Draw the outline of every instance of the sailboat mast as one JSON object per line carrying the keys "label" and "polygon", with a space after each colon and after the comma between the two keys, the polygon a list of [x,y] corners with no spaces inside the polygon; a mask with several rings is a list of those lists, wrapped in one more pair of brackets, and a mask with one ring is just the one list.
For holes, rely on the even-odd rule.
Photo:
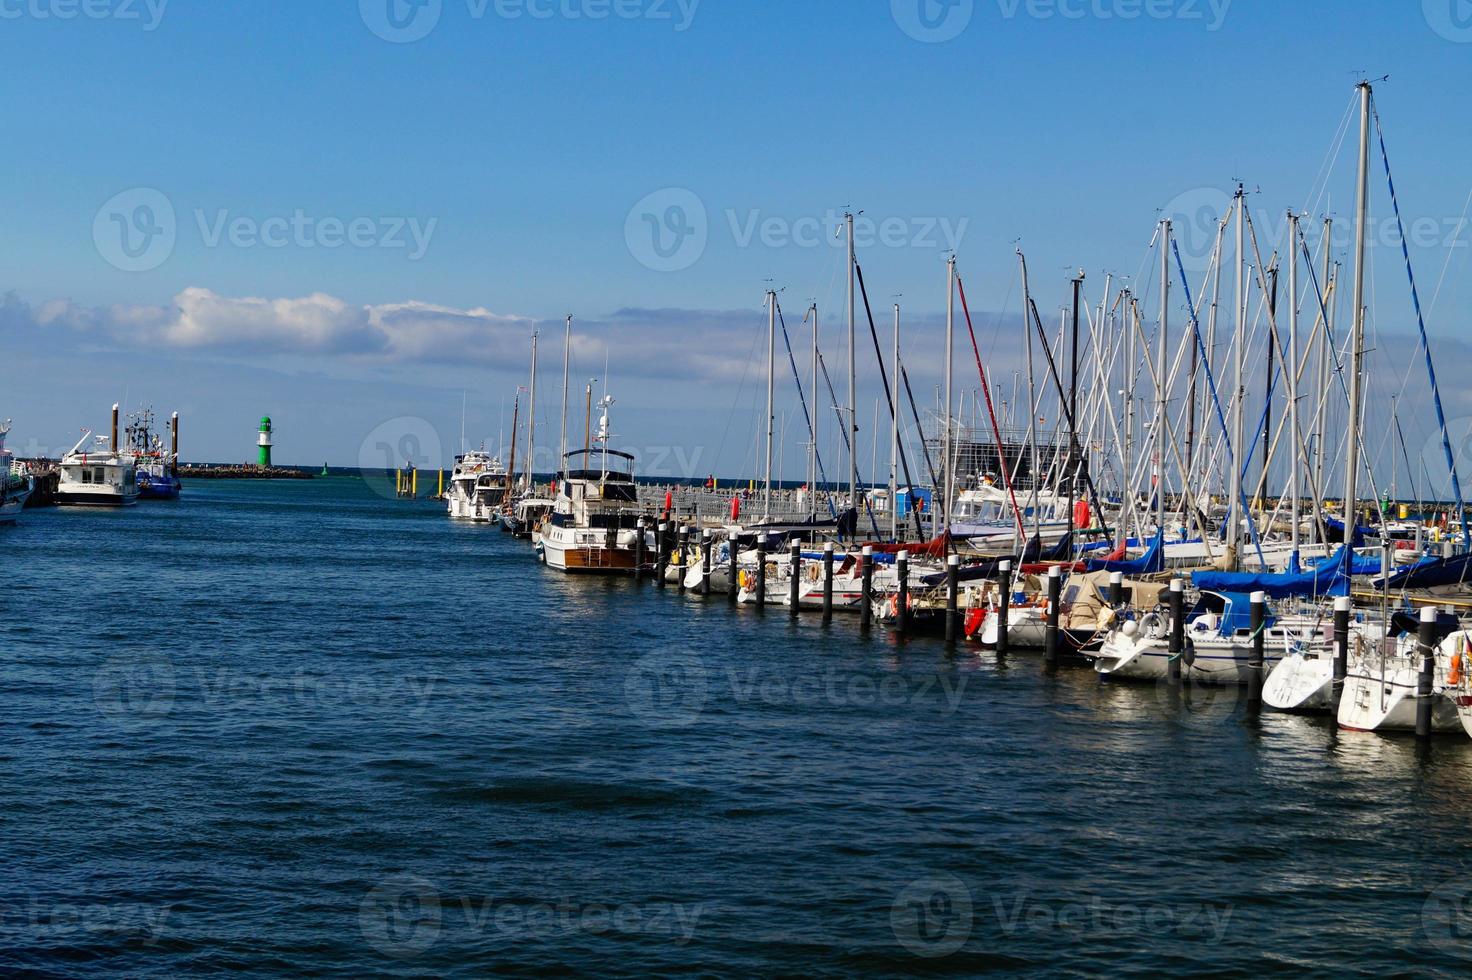
{"label": "sailboat mast", "polygon": [[558,473],[562,472],[563,464],[568,450],[567,435],[568,413],[569,409],[570,367],[570,356],[571,334],[573,317],[569,314],[566,319],[563,367],[562,400],[562,416],[558,458],[556,462]]}
{"label": "sailboat mast", "polygon": [[1125,322],[1125,351],[1121,392],[1122,398],[1121,413],[1123,417],[1123,460],[1122,475],[1125,481],[1121,496],[1122,510],[1119,522],[1118,546],[1123,547],[1128,536],[1128,523],[1134,512],[1135,487],[1133,478],[1134,468],[1134,410],[1133,383],[1136,370],[1134,303],[1132,291],[1126,287],[1122,294],[1123,315]]}
{"label": "sailboat mast", "polygon": [[774,429],[775,332],[776,328],[776,292],[768,289],[767,298],[769,321],[766,420],[765,466],[764,473],[764,518],[771,518],[772,474]]}
{"label": "sailboat mast", "polygon": [[1370,82],[1360,82],[1359,87],[1361,99],[1361,127],[1356,212],[1355,253],[1351,339],[1352,367],[1349,380],[1349,407],[1346,427],[1348,435],[1344,489],[1344,504],[1345,542],[1347,546],[1352,542],[1357,521],[1357,481],[1359,461],[1359,431],[1362,395],[1361,375],[1363,366],[1365,313],[1364,305],[1366,244],[1366,227],[1368,220],[1368,184],[1371,90]]}
{"label": "sailboat mast", "polygon": [[1236,569],[1240,560],[1240,551],[1242,523],[1246,516],[1241,508],[1242,488],[1242,471],[1244,464],[1244,369],[1246,334],[1245,220],[1245,191],[1240,183],[1236,193],[1236,259],[1234,293],[1236,328],[1234,363],[1235,367],[1232,448],[1229,481],[1229,519],[1227,553],[1229,568]]}
{"label": "sailboat mast", "polygon": [[811,443],[809,458],[809,469],[808,490],[810,505],[810,516],[816,521],[819,474],[818,457],[819,435],[819,418],[821,414],[818,408],[820,398],[818,384],[819,358],[819,314],[816,302],[809,307],[813,322],[812,335],[811,391],[813,400]]}
{"label": "sailboat mast", "polygon": [[[535,469],[534,458],[535,454],[536,393],[538,369],[538,332],[534,331],[532,341],[531,374],[529,393],[529,419],[527,431],[526,486],[529,490],[534,479]],[[515,475],[513,471],[512,475],[513,481]]]}
{"label": "sailboat mast", "polygon": [[855,214],[846,213],[848,261],[847,310],[848,350],[848,415],[849,436],[849,507],[858,508],[857,482],[857,438],[858,434],[856,392],[856,292]]}
{"label": "sailboat mast", "polygon": [[1298,257],[1299,216],[1289,211],[1289,256],[1288,275],[1289,331],[1288,349],[1285,353],[1284,362],[1287,367],[1289,424],[1290,428],[1290,459],[1289,492],[1291,500],[1291,561],[1296,567],[1300,548],[1299,430],[1298,393]]}
{"label": "sailboat mast", "polygon": [[1161,264],[1160,319],[1157,368],[1157,404],[1153,428],[1154,454],[1156,458],[1156,483],[1155,490],[1157,501],[1156,528],[1158,534],[1163,533],[1165,525],[1165,469],[1167,428],[1166,424],[1167,404],[1167,350],[1169,330],[1169,302],[1170,282],[1169,261],[1172,236],[1172,221],[1167,218],[1161,222]]}
{"label": "sailboat mast", "polygon": [[942,446],[942,479],[940,516],[947,554],[949,551],[949,537],[951,525],[951,499],[954,486],[955,450],[952,425],[953,391],[953,362],[956,279],[956,259],[952,255],[947,262],[947,308],[944,360],[944,408],[942,414],[943,433]]}
{"label": "sailboat mast", "polygon": [[[1326,395],[1330,388],[1330,369],[1333,347],[1333,311],[1336,304],[1329,277],[1333,274],[1332,241],[1333,218],[1325,218],[1323,243],[1324,259],[1324,273],[1322,290],[1324,299],[1324,328],[1320,343],[1318,367],[1319,380],[1318,391],[1322,402],[1317,414],[1315,440],[1314,485],[1321,497],[1325,489],[1324,472],[1327,458],[1325,443],[1330,402]],[[1319,508],[1320,518],[1316,523],[1321,535],[1325,527],[1322,517],[1322,499]]]}
{"label": "sailboat mast", "polygon": [[[899,434],[898,409],[892,405],[891,447],[889,478],[890,541],[898,541],[897,465],[898,461]],[[894,398],[898,398],[900,380],[899,376],[900,336],[900,306],[897,302],[893,307],[894,317],[893,356],[892,366]]]}

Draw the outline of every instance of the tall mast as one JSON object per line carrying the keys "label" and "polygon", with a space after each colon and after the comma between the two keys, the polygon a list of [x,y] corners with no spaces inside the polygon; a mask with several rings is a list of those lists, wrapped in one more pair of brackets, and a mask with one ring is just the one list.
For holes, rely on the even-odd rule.
{"label": "tall mast", "polygon": [[890,541],[898,541],[898,530],[897,471],[899,440],[899,415],[897,402],[900,382],[900,306],[897,302],[893,307],[894,315],[893,358],[892,367],[893,378],[892,391],[896,404],[892,405],[891,446],[889,477]]}
{"label": "tall mast", "polygon": [[1123,376],[1121,389],[1123,425],[1123,461],[1122,474],[1126,482],[1122,495],[1122,512],[1119,519],[1117,545],[1123,547],[1128,536],[1128,519],[1134,516],[1135,494],[1133,460],[1134,418],[1133,380],[1136,369],[1135,362],[1135,338],[1134,299],[1131,289],[1125,288],[1122,294],[1123,315],[1125,322],[1125,350],[1122,369]]}
{"label": "tall mast", "polygon": [[1158,343],[1157,384],[1157,404],[1153,429],[1156,464],[1156,483],[1155,490],[1157,502],[1156,527],[1158,533],[1163,533],[1165,524],[1165,469],[1167,428],[1166,424],[1167,406],[1167,350],[1169,326],[1169,297],[1170,285],[1169,262],[1172,233],[1172,222],[1168,219],[1161,221],[1161,260],[1160,323]]}
{"label": "tall mast", "polygon": [[764,518],[771,518],[772,477],[774,428],[775,335],[776,327],[776,290],[767,290],[769,322],[766,418],[766,436],[764,482]]}
{"label": "tall mast", "polygon": [[1032,331],[1032,307],[1025,255],[1018,249],[1024,297],[1023,301],[1024,331],[1026,339],[1026,358],[1028,403],[1028,441],[1030,456],[1029,466],[1030,486],[1030,509],[1033,513],[1035,528],[1039,517],[1039,471],[1040,461],[1038,445],[1037,416],[1038,399],[1034,374]]}
{"label": "tall mast", "polygon": [[[1330,370],[1333,347],[1333,311],[1336,304],[1329,277],[1333,274],[1332,243],[1333,218],[1324,218],[1323,252],[1324,274],[1322,287],[1324,328],[1319,349],[1319,397],[1322,401],[1317,413],[1315,440],[1314,485],[1321,498],[1325,490],[1324,473],[1326,461],[1325,443],[1329,408],[1331,401],[1326,394],[1330,389]],[[1315,523],[1321,535],[1325,528],[1322,518],[1322,498],[1319,505],[1320,519]]]}
{"label": "tall mast", "polygon": [[567,431],[569,404],[570,371],[570,356],[571,334],[573,318],[571,314],[566,317],[564,352],[562,394],[562,416],[558,458],[556,462],[557,472],[561,473],[568,448],[567,441]]}
{"label": "tall mast", "polygon": [[1363,361],[1366,230],[1368,219],[1368,183],[1371,89],[1369,82],[1361,82],[1358,86],[1361,98],[1361,128],[1357,193],[1351,347],[1352,365],[1349,381],[1349,407],[1346,427],[1348,435],[1344,488],[1344,504],[1345,542],[1347,546],[1352,542],[1357,521],[1357,480],[1359,460],[1359,431],[1362,395],[1361,377]]}
{"label": "tall mast", "polygon": [[947,307],[944,360],[944,407],[942,415],[943,433],[942,445],[943,461],[940,515],[946,550],[948,554],[951,522],[951,498],[954,486],[954,461],[955,449],[952,432],[954,323],[956,287],[956,260],[953,254],[947,261]]}
{"label": "tall mast", "polygon": [[[529,419],[527,431],[526,486],[530,488],[534,479],[535,471],[534,456],[535,452],[536,393],[538,369],[538,332],[534,331],[532,342],[531,371],[529,394]],[[515,475],[513,471],[512,478],[514,483]]]}
{"label": "tall mast", "polygon": [[1300,545],[1299,440],[1299,423],[1297,386],[1298,370],[1298,257],[1297,248],[1299,225],[1299,215],[1289,211],[1289,260],[1288,271],[1289,333],[1288,348],[1283,359],[1287,370],[1288,389],[1287,393],[1290,434],[1290,459],[1289,492],[1291,500],[1291,563],[1297,567]]}
{"label": "tall mast", "polygon": [[1236,193],[1236,235],[1235,300],[1236,336],[1234,363],[1235,369],[1235,402],[1233,408],[1232,448],[1229,479],[1229,520],[1227,554],[1229,568],[1236,569],[1240,560],[1240,550],[1242,523],[1246,516],[1241,508],[1242,486],[1242,469],[1244,465],[1244,358],[1246,337],[1245,254],[1244,220],[1245,216],[1245,191],[1240,183]]}
{"label": "tall mast", "polygon": [[845,215],[846,221],[848,256],[847,310],[848,358],[849,461],[849,489],[850,495],[849,506],[858,508],[857,481],[857,445],[856,360],[856,282],[855,215],[850,212]]}
{"label": "tall mast", "polygon": [[1068,489],[1068,520],[1070,530],[1074,530],[1074,510],[1080,466],[1077,421],[1078,356],[1081,292],[1084,272],[1080,269],[1078,276],[1072,280],[1071,331],[1070,354],[1071,360],[1068,405],[1068,443],[1066,461],[1063,469]]}
{"label": "tall mast", "polygon": [[818,382],[819,360],[819,314],[816,302],[809,307],[813,322],[812,337],[811,389],[813,402],[811,439],[812,444],[810,449],[808,491],[810,506],[810,516],[816,521],[819,474],[818,458],[819,434],[819,393]]}

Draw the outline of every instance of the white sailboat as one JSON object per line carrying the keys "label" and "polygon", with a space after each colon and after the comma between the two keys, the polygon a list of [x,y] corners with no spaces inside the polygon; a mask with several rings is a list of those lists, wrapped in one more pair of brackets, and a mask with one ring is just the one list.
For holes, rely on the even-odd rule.
{"label": "white sailboat", "polygon": [[11,419],[0,422],[0,524],[11,524],[17,521],[24,506],[34,490],[34,480],[29,471],[21,467],[5,447],[5,440],[11,429]]}

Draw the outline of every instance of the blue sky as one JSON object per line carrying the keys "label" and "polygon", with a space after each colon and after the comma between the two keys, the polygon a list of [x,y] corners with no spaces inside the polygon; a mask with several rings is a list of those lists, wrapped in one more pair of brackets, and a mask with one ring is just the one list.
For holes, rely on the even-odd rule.
{"label": "blue sky", "polygon": [[[430,0],[223,3],[180,0],[0,0],[0,46],[12,92],[0,109],[7,144],[0,165],[6,195],[0,249],[10,364],[1,414],[16,417],[14,447],[67,445],[120,397],[187,414],[186,456],[228,461],[248,454],[254,419],[268,411],[282,428],[280,456],[289,462],[353,464],[379,428],[429,426],[448,450],[459,437],[461,391],[468,392],[471,436],[494,441],[525,367],[532,324],[556,335],[567,312],[581,324],[575,379],[610,375],[619,433],[637,447],[683,446],[694,471],[750,471],[754,396],[749,360],[767,279],[779,286],[793,328],[811,297],[824,309],[829,367],[838,368],[842,253],[829,244],[832,217],[853,206],[876,222],[876,240],[860,253],[881,320],[902,293],[919,373],[930,372],[948,248],[955,246],[987,353],[1015,358],[1018,342],[991,312],[1017,312],[1015,241],[1025,246],[1044,316],[1064,302],[1070,269],[1131,274],[1142,265],[1159,209],[1206,199],[1244,178],[1266,227],[1289,206],[1306,206],[1361,72],[1392,77],[1377,90],[1404,210],[1438,228],[1456,223],[1472,185],[1472,136],[1452,108],[1472,77],[1472,9],[1463,1],[1250,0],[814,0],[799,3],[656,0]],[[1431,233],[1412,253],[1428,293],[1452,257],[1429,327],[1436,336],[1456,339],[1470,249]],[[1376,325],[1391,334],[1414,330],[1397,249],[1376,251]],[[665,260],[640,241],[644,215],[695,222],[703,248]],[[131,258],[117,236],[156,227],[171,209],[171,245]],[[1328,182],[1334,212],[1348,221],[1353,170],[1344,145]],[[554,424],[559,338],[547,336],[539,412]],[[801,439],[792,430],[785,455],[796,477]]]}

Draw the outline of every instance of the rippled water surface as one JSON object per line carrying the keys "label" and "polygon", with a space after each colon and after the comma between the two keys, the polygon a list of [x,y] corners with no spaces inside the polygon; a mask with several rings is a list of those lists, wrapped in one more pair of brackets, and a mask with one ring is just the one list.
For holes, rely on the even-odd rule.
{"label": "rippled water surface", "polygon": [[200,975],[224,972],[337,974],[969,974],[985,971],[1156,976],[1169,970],[1252,976],[1276,969],[1463,974],[1472,967],[1471,741],[1447,737],[1421,753],[1412,740],[1335,733],[1324,720],[1246,714],[1233,692],[1186,700],[1150,686],[1103,685],[1079,668],[1045,676],[1039,660],[859,634],[856,622],[799,620],[623,581],[569,579],[536,565],[529,547],[493,530],[452,525],[435,505],[389,502],[356,478],[285,484],[192,483],[183,502],[112,513],[37,511],[0,535],[8,556],[0,636],[4,706],[0,716],[0,971],[79,975]]}

